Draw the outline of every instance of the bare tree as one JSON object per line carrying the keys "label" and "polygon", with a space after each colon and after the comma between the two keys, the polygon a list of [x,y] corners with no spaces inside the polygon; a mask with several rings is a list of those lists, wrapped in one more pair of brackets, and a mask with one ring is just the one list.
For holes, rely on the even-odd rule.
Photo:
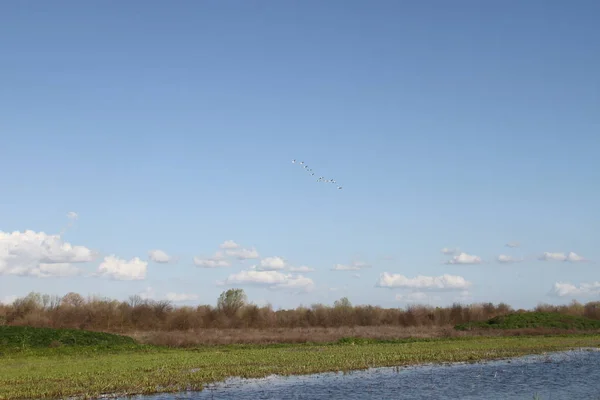
{"label": "bare tree", "polygon": [[80,307],[84,305],[85,301],[85,300],[80,294],[73,292],[69,292],[62,298],[61,302],[63,305],[67,305],[75,307]]}
{"label": "bare tree", "polygon": [[225,313],[229,317],[235,315],[239,309],[243,307],[247,303],[247,298],[243,289],[229,289],[229,290],[222,292],[218,300],[217,308]]}

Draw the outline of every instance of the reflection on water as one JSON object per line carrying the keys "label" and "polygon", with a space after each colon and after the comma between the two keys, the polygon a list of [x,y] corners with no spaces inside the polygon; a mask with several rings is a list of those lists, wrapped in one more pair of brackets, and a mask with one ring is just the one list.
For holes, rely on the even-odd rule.
{"label": "reflection on water", "polygon": [[315,375],[284,377],[273,376],[262,379],[232,379],[208,386],[204,391],[133,397],[146,400],[205,399],[245,399],[249,400],[270,399],[318,399],[337,400],[394,399],[532,399],[536,393],[544,400],[573,399],[600,399],[600,352],[590,349],[555,353],[482,363],[464,364],[432,365],[398,368],[380,368],[348,373],[327,373]]}

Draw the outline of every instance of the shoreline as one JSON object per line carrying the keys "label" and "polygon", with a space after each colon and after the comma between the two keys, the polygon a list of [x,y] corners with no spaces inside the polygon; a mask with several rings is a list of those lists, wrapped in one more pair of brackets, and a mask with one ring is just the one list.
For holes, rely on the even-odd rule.
{"label": "shoreline", "polygon": [[491,359],[482,359],[475,361],[436,362],[395,366],[371,367],[364,369],[359,369],[347,371],[330,371],[307,374],[282,375],[274,374],[258,378],[251,378],[229,377],[222,381],[207,384],[205,388],[211,387],[211,389],[217,388],[222,385],[230,383],[239,384],[251,383],[255,381],[274,379],[278,379],[298,377],[319,377],[345,373],[379,371],[402,370],[415,369],[426,367],[447,367],[477,364],[486,364],[500,362],[510,362],[529,357],[537,357],[550,356],[574,352],[600,352],[600,347],[581,347],[576,348],[547,352],[538,353]]}
{"label": "shoreline", "polygon": [[486,336],[446,339],[421,339],[362,343],[358,342],[277,345],[207,346],[184,349],[177,349],[143,345],[135,347],[104,349],[96,347],[37,349],[21,352],[10,352],[3,355],[0,367],[0,399],[68,398],[74,400],[84,398],[111,398],[144,394],[172,393],[205,390],[208,385],[224,382],[230,378],[262,378],[272,375],[284,376],[367,370],[371,368],[421,366],[428,364],[445,364],[459,362],[482,362],[575,349],[600,347],[600,334],[575,334],[556,336],[522,336],[518,337]]}

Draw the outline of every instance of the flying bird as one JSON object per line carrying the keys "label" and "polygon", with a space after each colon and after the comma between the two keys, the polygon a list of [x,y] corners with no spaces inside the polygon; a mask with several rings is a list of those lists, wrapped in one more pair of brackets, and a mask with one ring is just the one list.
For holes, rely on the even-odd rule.
{"label": "flying bird", "polygon": [[[315,176],[313,169],[308,166],[304,161],[299,161],[299,165],[303,166],[303,170],[304,170],[311,175],[309,176]],[[336,180],[332,178],[325,178],[324,176],[320,176],[316,181],[317,182],[329,183],[333,184],[337,184]],[[291,163],[296,164],[297,163],[297,159],[293,159]],[[341,185],[336,185],[338,190],[339,189],[343,189]]]}

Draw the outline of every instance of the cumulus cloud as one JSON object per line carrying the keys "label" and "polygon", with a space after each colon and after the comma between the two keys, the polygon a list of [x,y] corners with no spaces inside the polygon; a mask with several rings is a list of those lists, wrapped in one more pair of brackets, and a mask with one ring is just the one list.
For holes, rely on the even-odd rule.
{"label": "cumulus cloud", "polygon": [[524,261],[521,257],[521,259],[512,257],[508,255],[500,255],[497,257],[497,261],[501,263],[512,263]]}
{"label": "cumulus cloud", "polygon": [[314,287],[314,282],[309,278],[300,275],[288,274],[284,274],[278,271],[269,271],[243,270],[238,273],[232,274],[225,280],[219,284],[224,285],[249,285],[264,286],[274,290],[281,289],[291,290],[300,292],[305,291],[311,291]]}
{"label": "cumulus cloud", "polygon": [[38,268],[32,270],[30,274],[32,276],[36,276],[41,278],[58,277],[68,277],[80,275],[83,271],[79,268],[69,263],[52,263],[54,264],[41,263]]}
{"label": "cumulus cloud", "polygon": [[458,253],[459,251],[459,249],[457,248],[445,248],[447,247],[443,248],[442,247],[441,252],[445,255],[453,255]]}
{"label": "cumulus cloud", "polygon": [[167,253],[161,250],[157,249],[149,251],[149,257],[153,262],[160,263],[167,263],[171,261],[173,259]]}
{"label": "cumulus cloud", "polygon": [[13,275],[42,277],[59,276],[71,276],[80,270],[69,264],[93,261],[96,255],[93,251],[83,246],[74,246],[67,242],[63,242],[60,235],[50,235],[43,232],[26,231],[22,232],[17,231],[10,233],[0,231],[0,275]]}
{"label": "cumulus cloud", "polygon": [[260,256],[256,249],[254,248],[250,249],[242,248],[239,248],[235,249],[229,249],[225,251],[225,254],[229,256],[233,257],[239,260],[254,259],[258,259]]}
{"label": "cumulus cloud", "polygon": [[259,264],[251,267],[253,269],[260,271],[271,271],[282,270],[287,267],[287,262],[281,257],[276,256],[272,257],[267,257],[261,260]]}
{"label": "cumulus cloud", "polygon": [[567,255],[567,261],[574,262],[581,262],[590,261],[584,257],[577,254],[573,252],[569,252]]}
{"label": "cumulus cloud", "polygon": [[568,254],[556,252],[555,253],[549,252],[544,252],[538,259],[542,261],[560,261],[577,262],[581,262],[590,261],[585,258],[573,252],[569,252]]}
{"label": "cumulus cloud", "polygon": [[238,249],[240,246],[235,241],[231,240],[226,240],[226,241],[222,243],[219,247],[222,249],[230,250],[234,249]]}
{"label": "cumulus cloud", "polygon": [[172,292],[170,292],[166,294],[165,298],[170,301],[175,302],[183,302],[196,300],[200,297],[199,296],[195,294],[178,293]]}
{"label": "cumulus cloud", "polygon": [[213,256],[212,259],[217,260],[225,260],[227,257],[226,253],[224,251],[218,250],[220,251],[216,251]]}
{"label": "cumulus cloud", "polygon": [[600,281],[589,283],[583,283],[578,286],[565,282],[556,282],[550,292],[550,295],[561,297],[592,296],[600,296]]}
{"label": "cumulus cloud", "polygon": [[295,267],[291,266],[289,269],[290,272],[302,272],[306,273],[307,272],[311,272],[315,271],[315,269],[307,266],[303,266]]}
{"label": "cumulus cloud", "polygon": [[332,270],[337,271],[356,271],[367,268],[371,268],[371,265],[361,261],[355,261],[348,265],[346,264],[336,264],[332,269]]}
{"label": "cumulus cloud", "polygon": [[232,264],[228,261],[223,259],[217,254],[215,257],[209,258],[204,258],[194,257],[193,260],[195,265],[199,267],[206,268],[217,268],[228,267]]}
{"label": "cumulus cloud", "polygon": [[78,213],[72,211],[67,213],[67,218],[69,218],[71,220],[77,220],[79,216]]}
{"label": "cumulus cloud", "polygon": [[513,242],[515,241],[507,243],[505,245],[506,247],[515,248],[520,246],[520,243],[518,242]]}
{"label": "cumulus cloud", "polygon": [[361,268],[357,266],[340,264],[336,264],[332,269],[332,270],[337,271],[357,271],[361,269]]}
{"label": "cumulus cloud", "polygon": [[250,270],[261,271],[281,271],[286,270],[290,272],[312,272],[315,270],[313,268],[306,266],[301,266],[297,267],[293,266],[287,261],[283,257],[277,256],[263,258],[257,265],[250,266]]}
{"label": "cumulus cloud", "polygon": [[152,287],[148,287],[142,291],[138,293],[138,296],[144,300],[167,300],[175,303],[180,302],[184,302],[189,301],[196,300],[200,297],[195,294],[191,294],[171,292],[166,293],[164,296],[158,296],[154,288]]}
{"label": "cumulus cloud", "polygon": [[564,253],[558,253],[544,252],[539,258],[539,260],[546,261],[566,261],[567,257]]}
{"label": "cumulus cloud", "polygon": [[402,294],[396,294],[395,298],[398,301],[408,303],[429,303],[433,301],[438,301],[442,299],[436,295],[431,295],[424,292],[418,292],[413,292]]}
{"label": "cumulus cloud", "polygon": [[414,278],[409,278],[400,274],[392,274],[385,272],[380,275],[379,280],[376,285],[377,287],[388,288],[400,288],[424,290],[439,291],[465,290],[473,284],[462,277],[446,274],[436,277],[420,275]]}
{"label": "cumulus cloud", "polygon": [[135,257],[128,261],[124,259],[119,258],[114,255],[111,255],[104,258],[104,261],[100,264],[96,275],[105,277],[116,280],[142,280],[146,278],[147,267],[148,263],[137,257]]}
{"label": "cumulus cloud", "polygon": [[481,257],[473,255],[470,255],[466,253],[462,252],[446,262],[446,264],[478,264],[482,263],[482,261]]}
{"label": "cumulus cloud", "polygon": [[261,257],[255,248],[250,249],[242,248],[239,244],[232,240],[226,240],[218,246],[222,250],[218,250],[212,257],[201,257],[195,256],[193,259],[196,266],[207,268],[216,268],[229,267],[232,263],[232,259],[236,259],[243,262],[244,260],[251,259],[257,259]]}

